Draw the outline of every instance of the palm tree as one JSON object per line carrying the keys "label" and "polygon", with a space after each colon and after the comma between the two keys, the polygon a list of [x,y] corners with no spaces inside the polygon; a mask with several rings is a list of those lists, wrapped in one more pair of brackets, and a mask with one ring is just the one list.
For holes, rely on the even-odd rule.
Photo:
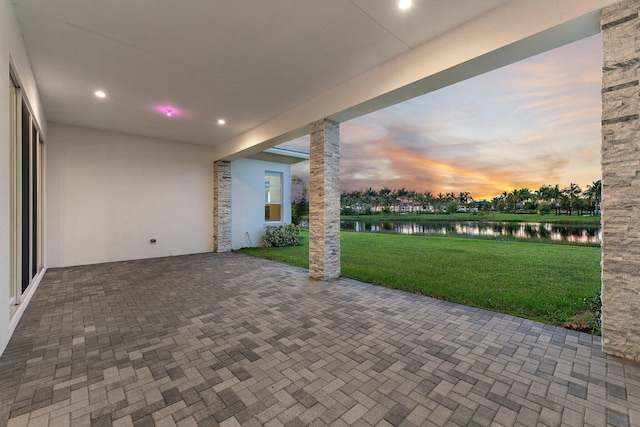
{"label": "palm tree", "polygon": [[521,202],[526,202],[530,200],[533,196],[531,191],[527,188],[522,188],[518,190],[518,195],[520,203]]}
{"label": "palm tree", "polygon": [[570,183],[570,186],[562,190],[562,192],[566,195],[571,198],[579,196],[582,192],[582,191],[579,185],[574,183]]}
{"label": "palm tree", "polygon": [[419,192],[413,191],[411,191],[409,197],[413,204],[413,210],[419,213],[423,208],[426,203],[425,200],[424,194]]}
{"label": "palm tree", "polygon": [[502,197],[493,197],[492,200],[491,205],[493,210],[498,211],[503,205]]}
{"label": "palm tree", "polygon": [[544,185],[534,192],[535,199],[536,197],[537,201],[540,201],[551,202],[554,198],[554,187],[545,185]]}
{"label": "palm tree", "polygon": [[402,187],[394,192],[395,197],[394,204],[394,211],[396,210],[395,208],[395,204],[399,205],[398,211],[404,211],[405,206],[404,206],[409,194],[409,191],[404,187]]}
{"label": "palm tree", "polygon": [[434,202],[436,199],[432,193],[428,191],[427,190],[424,194],[424,196],[425,204],[427,205],[427,209],[431,206],[432,206]]}
{"label": "palm tree", "polygon": [[346,191],[342,191],[340,195],[341,214],[347,214],[351,213],[352,209],[352,202],[351,193]]}
{"label": "palm tree", "polygon": [[502,193],[507,195],[505,197],[505,202],[508,207],[512,207],[512,211],[515,212],[516,210],[516,205],[518,201],[518,196],[517,191],[519,190],[513,190],[513,191],[508,193],[506,192]]}
{"label": "palm tree", "polygon": [[362,201],[364,206],[365,214],[370,214],[375,211],[375,206],[377,197],[377,193],[369,187],[369,188],[362,190]]}
{"label": "palm tree", "polygon": [[577,197],[579,198],[576,198],[572,199],[572,207],[577,210],[578,216],[582,216],[583,212],[588,206],[587,201],[583,198]]}
{"label": "palm tree", "polygon": [[380,203],[383,208],[383,210],[391,210],[391,206],[393,203],[394,196],[393,198],[392,190],[387,187],[383,187],[379,192]]}
{"label": "palm tree", "polygon": [[418,194],[416,191],[412,190],[408,190],[407,192],[406,199],[408,207],[407,205],[405,209],[406,210],[410,211],[408,212],[412,212],[415,210],[417,203],[416,199]]}
{"label": "palm tree", "polygon": [[473,200],[472,196],[471,198],[471,193],[467,192],[460,192],[457,199],[461,205],[467,206],[470,200]]}
{"label": "palm tree", "polygon": [[602,183],[600,179],[592,183],[592,185],[588,185],[587,190],[583,193],[588,199],[588,204],[590,208],[591,212],[594,216],[600,208],[602,187]]}
{"label": "palm tree", "polygon": [[501,211],[503,211],[508,210],[509,198],[509,193],[506,191],[502,191],[504,192],[500,195],[500,199],[502,207]]}
{"label": "palm tree", "polygon": [[563,189],[562,192],[569,200],[569,207],[568,214],[571,215],[572,213],[573,207],[576,203],[579,196],[582,192],[582,190],[579,185],[574,183],[570,183],[570,186]]}
{"label": "palm tree", "polygon": [[571,216],[572,214],[572,206],[571,199],[568,195],[564,194],[563,193],[560,197],[558,202],[560,209],[564,210],[567,214],[567,215]]}
{"label": "palm tree", "polygon": [[447,201],[446,197],[447,196],[442,193],[438,193],[437,198],[437,202],[438,206],[437,210],[439,210],[439,211],[443,209],[446,202]]}
{"label": "palm tree", "polygon": [[556,216],[557,215],[559,215],[560,203],[560,199],[562,195],[562,193],[557,184],[553,187],[549,187],[549,196],[551,203],[552,207],[554,208]]}

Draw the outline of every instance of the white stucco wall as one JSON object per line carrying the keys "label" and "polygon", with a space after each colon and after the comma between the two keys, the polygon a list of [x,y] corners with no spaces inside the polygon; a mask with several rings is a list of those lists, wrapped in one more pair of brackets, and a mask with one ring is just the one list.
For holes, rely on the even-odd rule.
{"label": "white stucco wall", "polygon": [[[4,351],[11,334],[30,298],[36,286],[32,286],[28,294],[23,295],[23,303],[10,319],[11,309],[9,305],[9,274],[10,252],[9,241],[10,219],[9,215],[10,209],[10,143],[9,136],[10,132],[9,109],[9,77],[10,63],[12,64],[31,107],[34,115],[41,128],[44,139],[46,140],[46,121],[29,61],[15,15],[14,8],[10,0],[0,0],[0,101],[0,157],[0,202],[0,257],[0,354]],[[39,276],[35,284],[39,281]]]}
{"label": "white stucco wall", "polygon": [[[277,225],[291,222],[291,180],[290,165],[250,159],[241,159],[231,162],[231,216],[232,226],[231,243],[232,249],[253,246],[261,246],[266,226],[271,225]],[[264,184],[265,171],[283,172],[283,222],[265,222]]]}
{"label": "white stucco wall", "polygon": [[[184,144],[50,123],[47,147],[47,233],[46,251],[49,266],[68,266],[205,252],[212,251],[212,160],[209,147]],[[151,244],[149,239],[156,239],[157,243]]]}

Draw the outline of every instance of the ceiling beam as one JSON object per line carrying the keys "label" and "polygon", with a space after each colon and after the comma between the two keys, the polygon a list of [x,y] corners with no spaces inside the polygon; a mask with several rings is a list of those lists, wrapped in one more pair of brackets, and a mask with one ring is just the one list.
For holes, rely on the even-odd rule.
{"label": "ceiling beam", "polygon": [[619,0],[514,0],[457,28],[346,82],[319,96],[281,114],[242,134],[214,147],[214,158],[232,160],[250,155],[308,133],[308,124],[322,118],[343,122],[504,66],[600,32],[600,11],[605,7]]}

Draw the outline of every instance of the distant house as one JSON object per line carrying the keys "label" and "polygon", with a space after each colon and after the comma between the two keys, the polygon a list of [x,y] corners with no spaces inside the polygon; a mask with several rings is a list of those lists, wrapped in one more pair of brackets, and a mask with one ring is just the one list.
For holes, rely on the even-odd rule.
{"label": "distant house", "polygon": [[243,159],[231,161],[231,249],[260,246],[267,226],[291,223],[291,165],[297,163],[308,160],[310,155],[305,152],[279,148],[271,148]]}
{"label": "distant house", "polygon": [[491,203],[486,200],[482,199],[484,200],[478,201],[475,200],[470,203],[471,207],[476,209],[476,213],[479,210],[489,210],[491,207]]}

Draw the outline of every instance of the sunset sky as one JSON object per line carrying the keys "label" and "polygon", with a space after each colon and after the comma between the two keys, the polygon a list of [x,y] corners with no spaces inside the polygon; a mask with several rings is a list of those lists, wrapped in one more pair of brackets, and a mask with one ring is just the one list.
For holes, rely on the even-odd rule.
{"label": "sunset sky", "polygon": [[[543,185],[560,184],[561,188],[575,182],[583,188],[600,178],[601,112],[601,42],[599,34],[574,43],[468,80],[341,124],[341,189],[349,191],[371,187],[377,190],[385,186],[394,189],[402,188],[437,193],[469,191],[476,200],[489,199],[505,191],[526,187],[534,190]],[[282,145],[291,148],[308,150],[308,136]],[[296,174],[308,178],[308,162],[291,170]]]}

